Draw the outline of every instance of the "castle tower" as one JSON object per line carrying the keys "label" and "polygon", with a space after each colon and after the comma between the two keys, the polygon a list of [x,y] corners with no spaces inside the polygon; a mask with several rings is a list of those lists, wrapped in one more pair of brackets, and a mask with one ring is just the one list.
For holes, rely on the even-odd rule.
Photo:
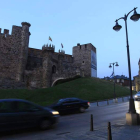
{"label": "castle tower", "polygon": [[139,67],[138,76],[135,76],[135,80],[134,78],[136,86],[136,91],[140,91],[140,58],[138,62]]}
{"label": "castle tower", "polygon": [[43,71],[42,84],[43,88],[46,88],[51,87],[52,77],[52,63],[51,59],[52,61],[52,56],[54,52],[54,48],[56,48],[52,45],[51,47],[51,43],[48,47],[48,45],[43,45],[42,48],[43,64]]}
{"label": "castle tower", "polygon": [[80,45],[78,42],[77,46],[75,46],[73,47],[73,51],[74,65],[79,68],[80,68],[80,73],[82,73],[83,78],[84,76],[89,77],[97,77],[97,62],[96,53],[96,49],[91,43],[87,44]]}
{"label": "castle tower", "polygon": [[139,68],[139,72],[138,73],[140,78],[140,58],[138,62]]}
{"label": "castle tower", "polygon": [[58,60],[59,62],[58,66],[59,68],[59,73],[62,74],[63,74],[63,63],[65,52],[64,50],[59,50]]}
{"label": "castle tower", "polygon": [[30,23],[24,22],[20,23],[22,24],[21,33],[21,46],[20,50],[19,63],[17,76],[17,80],[19,81],[23,81],[25,68],[27,63],[28,53],[29,38],[30,34],[29,29],[30,25],[31,27]]}

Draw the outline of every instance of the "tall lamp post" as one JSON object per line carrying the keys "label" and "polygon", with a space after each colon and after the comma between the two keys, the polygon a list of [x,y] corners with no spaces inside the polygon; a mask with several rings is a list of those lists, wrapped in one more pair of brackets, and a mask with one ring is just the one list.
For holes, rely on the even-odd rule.
{"label": "tall lamp post", "polygon": [[132,88],[131,73],[130,59],[129,48],[128,36],[127,25],[127,18],[130,13],[134,11],[134,14],[129,18],[134,21],[138,21],[140,17],[140,14],[136,14],[138,13],[136,11],[137,7],[135,8],[128,13],[127,16],[125,13],[124,17],[122,17],[118,19],[114,22],[116,22],[116,25],[112,28],[116,31],[119,31],[122,27],[122,26],[118,24],[118,21],[121,19],[123,19],[125,22],[126,38],[127,50],[128,66],[129,76],[130,90],[130,94],[129,105],[129,109],[127,114],[126,112],[126,120],[127,124],[134,125],[138,123],[137,120],[137,116],[138,116],[136,112],[135,107],[134,100],[132,94]]}
{"label": "tall lamp post", "polygon": [[114,64],[115,66],[119,66],[118,63],[118,62],[113,62],[115,63],[110,63],[109,68],[112,68],[112,64],[113,66],[113,72],[111,76],[113,75],[114,83],[114,102],[117,102],[115,90],[115,77],[114,68]]}

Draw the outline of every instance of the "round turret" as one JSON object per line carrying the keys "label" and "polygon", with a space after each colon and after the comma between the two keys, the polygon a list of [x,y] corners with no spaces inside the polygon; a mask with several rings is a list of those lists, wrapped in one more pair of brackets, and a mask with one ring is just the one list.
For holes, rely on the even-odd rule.
{"label": "round turret", "polygon": [[29,28],[31,25],[31,24],[27,22],[22,22],[21,24],[22,26],[27,25]]}

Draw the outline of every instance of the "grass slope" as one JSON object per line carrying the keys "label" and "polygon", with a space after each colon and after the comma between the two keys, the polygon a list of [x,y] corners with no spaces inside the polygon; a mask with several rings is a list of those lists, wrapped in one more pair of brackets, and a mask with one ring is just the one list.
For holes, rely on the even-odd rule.
{"label": "grass slope", "polygon": [[[11,98],[16,98],[25,99],[36,103],[42,105],[48,105],[56,101],[61,98],[70,97],[76,97],[87,100],[91,101],[102,100],[106,99],[113,98],[114,86],[112,82],[107,81],[96,78],[80,78],[75,80],[61,84],[58,85],[51,88],[43,89],[27,90],[29,89],[11,89],[3,90],[5,89],[0,89],[0,99]],[[128,88],[123,87],[119,85],[116,85],[116,95],[119,97],[123,96],[130,95],[130,92]]]}

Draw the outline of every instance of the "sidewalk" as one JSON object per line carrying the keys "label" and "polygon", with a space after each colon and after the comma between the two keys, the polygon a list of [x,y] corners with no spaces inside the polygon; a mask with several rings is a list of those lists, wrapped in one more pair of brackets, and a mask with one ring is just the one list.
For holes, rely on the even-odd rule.
{"label": "sidewalk", "polygon": [[[78,131],[73,133],[69,133],[60,135],[58,135],[57,139],[56,136],[52,139],[55,140],[108,140],[108,131],[107,126],[105,127],[106,126],[98,128],[93,131],[88,131],[84,130],[79,132]],[[115,125],[111,125],[112,136],[112,140],[140,140],[140,126],[130,126],[123,124],[113,124]],[[42,140],[47,140],[45,139],[39,139]]]}
{"label": "sidewalk", "polygon": [[93,107],[94,105],[95,107],[98,106],[110,105],[119,103],[126,102],[129,100],[129,96],[124,96],[126,97],[118,97],[117,99],[117,103],[114,102],[113,99],[103,100],[99,101],[91,102]]}

